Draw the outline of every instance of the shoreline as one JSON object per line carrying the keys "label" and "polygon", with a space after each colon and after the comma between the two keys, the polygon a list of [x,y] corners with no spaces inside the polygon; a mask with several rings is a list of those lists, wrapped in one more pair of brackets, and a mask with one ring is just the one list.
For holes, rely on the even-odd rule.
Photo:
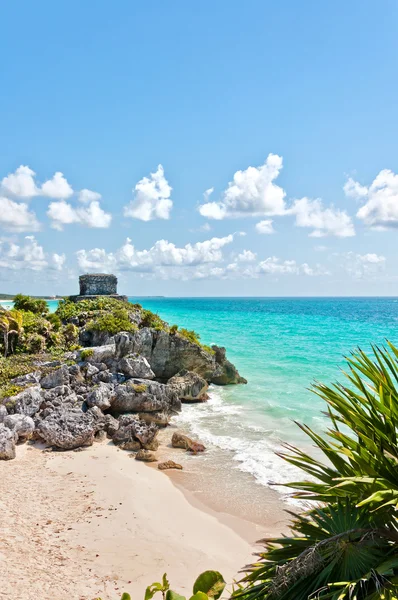
{"label": "shoreline", "polygon": [[146,586],[159,579],[166,571],[174,590],[189,595],[195,578],[205,569],[217,569],[230,584],[256,549],[253,543],[266,530],[247,520],[211,509],[177,481],[179,473],[170,476],[129,457],[130,453],[118,449],[108,442],[96,444],[79,452],[53,452],[43,454],[38,443],[19,446],[16,460],[0,463],[0,504],[2,515],[7,515],[0,528],[0,587],[6,600],[19,596],[23,600],[53,600],[92,600],[99,596],[104,600],[119,600],[122,592],[127,591],[134,597],[143,597]]}

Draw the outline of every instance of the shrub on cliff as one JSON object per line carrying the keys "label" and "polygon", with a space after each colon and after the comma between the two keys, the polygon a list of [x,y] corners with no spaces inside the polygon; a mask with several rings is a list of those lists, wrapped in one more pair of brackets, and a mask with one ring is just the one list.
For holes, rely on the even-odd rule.
{"label": "shrub on cliff", "polygon": [[347,359],[349,385],[337,384],[331,386],[315,384],[312,390],[327,403],[327,413],[330,419],[330,428],[320,436],[306,425],[299,425],[325,457],[324,462],[288,444],[282,458],[301,469],[310,476],[309,480],[294,482],[287,485],[295,490],[294,497],[320,503],[300,515],[292,513],[291,532],[290,536],[263,540],[266,550],[258,555],[258,561],[248,567],[242,588],[235,593],[234,598],[278,600],[378,600],[398,600],[398,350],[390,343],[390,351],[374,348],[373,360],[360,350]]}
{"label": "shrub on cliff", "polygon": [[49,309],[46,300],[42,299],[33,298],[29,296],[21,294],[17,294],[13,300],[14,304],[14,308],[17,310],[28,311],[35,314],[44,316],[49,314]]}
{"label": "shrub on cliff", "polygon": [[130,321],[128,312],[126,308],[120,306],[120,301],[116,301],[119,302],[119,306],[114,308],[111,312],[105,313],[90,321],[87,325],[87,329],[90,330],[102,332],[106,332],[112,335],[122,331],[132,332],[138,330],[137,326]]}

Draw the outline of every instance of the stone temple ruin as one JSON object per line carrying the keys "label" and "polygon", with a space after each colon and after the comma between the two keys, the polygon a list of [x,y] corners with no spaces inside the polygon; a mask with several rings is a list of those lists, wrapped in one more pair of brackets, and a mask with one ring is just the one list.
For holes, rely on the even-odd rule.
{"label": "stone temple ruin", "polygon": [[84,274],[79,277],[80,294],[78,295],[70,296],[70,299],[76,302],[86,299],[95,298],[99,296],[105,296],[125,301],[127,301],[127,296],[117,294],[117,277],[112,274]]}

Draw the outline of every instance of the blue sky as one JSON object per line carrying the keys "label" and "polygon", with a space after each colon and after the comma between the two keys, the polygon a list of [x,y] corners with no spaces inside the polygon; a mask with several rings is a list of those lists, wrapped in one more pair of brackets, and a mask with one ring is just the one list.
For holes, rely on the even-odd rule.
{"label": "blue sky", "polygon": [[117,272],[121,292],[142,295],[398,295],[397,237],[398,233],[398,124],[397,113],[398,5],[395,0],[335,2],[246,0],[114,2],[17,1],[1,4],[0,73],[0,291],[45,294],[76,293],[78,274],[87,271]]}

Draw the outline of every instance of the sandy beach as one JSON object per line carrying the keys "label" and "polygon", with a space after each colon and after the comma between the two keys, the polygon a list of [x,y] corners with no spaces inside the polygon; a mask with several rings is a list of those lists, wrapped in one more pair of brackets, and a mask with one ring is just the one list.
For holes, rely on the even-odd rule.
{"label": "sandy beach", "polygon": [[18,447],[17,460],[0,463],[0,588],[4,599],[35,600],[90,600],[99,597],[103,600],[118,600],[123,591],[128,591],[135,598],[142,598],[146,586],[167,573],[175,589],[188,595],[194,580],[202,570],[215,569],[221,571],[228,582],[232,581],[255,549],[254,543],[266,530],[253,523],[209,509],[174,484],[168,475],[130,458],[130,453],[119,450],[106,441],[79,452],[44,452],[36,445],[30,444]]}

